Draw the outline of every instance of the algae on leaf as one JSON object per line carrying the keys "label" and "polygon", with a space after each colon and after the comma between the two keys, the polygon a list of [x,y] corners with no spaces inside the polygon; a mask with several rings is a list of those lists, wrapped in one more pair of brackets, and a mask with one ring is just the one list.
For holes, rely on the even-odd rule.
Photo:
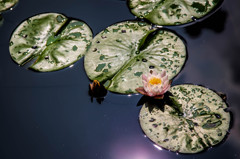
{"label": "algae on leaf", "polygon": [[18,4],[18,0],[0,0],[0,13],[9,9],[15,5],[17,2]]}
{"label": "algae on leaf", "polygon": [[43,14],[37,15],[28,19],[19,25],[12,35],[9,48],[11,56],[14,61],[20,65],[23,65],[34,59],[34,63],[29,67],[37,71],[45,72],[58,70],[66,67],[72,64],[78,60],[84,55],[87,48],[92,38],[92,33],[89,27],[82,21],[69,19],[65,16],[61,14],[55,13],[47,13]]}
{"label": "algae on leaf", "polygon": [[208,14],[216,8],[222,1],[223,0],[128,0],[128,4],[131,12],[135,15],[140,18],[144,18],[155,24],[160,25],[178,25],[188,23],[200,18],[201,18]]}
{"label": "algae on leaf", "polygon": [[[230,123],[230,113],[225,111],[227,105],[220,96],[211,90],[208,89],[201,86],[191,85],[179,85],[171,87],[170,91],[174,97],[178,102],[181,105],[182,115],[176,114],[174,107],[171,105],[164,105],[164,112],[160,108],[158,104],[152,105],[148,103],[145,103],[142,108],[139,116],[140,124],[145,134],[154,142],[158,145],[162,147],[170,150],[175,152],[186,153],[196,153],[215,145],[219,143],[223,140],[227,133],[229,129]],[[152,107],[150,112],[148,107]]]}
{"label": "algae on leaf", "polygon": [[132,93],[136,93],[135,89],[142,86],[142,74],[148,73],[149,69],[153,69],[157,72],[159,72],[163,69],[167,71],[169,79],[173,78],[181,71],[186,59],[186,47],[182,40],[175,34],[167,30],[153,28],[148,23],[139,21],[127,21],[118,23],[108,27],[97,35],[95,37],[92,41],[91,45],[88,50],[85,57],[84,62],[85,69],[88,76],[91,80],[97,80],[103,83],[106,88],[111,91],[114,92],[126,94]]}

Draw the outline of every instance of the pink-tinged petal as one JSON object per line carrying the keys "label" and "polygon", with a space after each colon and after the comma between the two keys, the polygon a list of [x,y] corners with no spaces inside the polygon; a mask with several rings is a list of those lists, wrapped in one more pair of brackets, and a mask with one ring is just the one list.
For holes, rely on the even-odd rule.
{"label": "pink-tinged petal", "polygon": [[169,82],[167,81],[165,81],[162,87],[162,89],[165,89],[169,84]]}
{"label": "pink-tinged petal", "polygon": [[147,87],[143,89],[146,91],[144,92],[150,92],[149,88]]}
{"label": "pink-tinged petal", "polygon": [[166,94],[166,90],[162,90],[159,94],[159,95],[163,95],[165,92]]}
{"label": "pink-tinged petal", "polygon": [[168,91],[169,90],[171,85],[170,84],[168,85],[164,88],[163,89],[164,93]]}
{"label": "pink-tinged petal", "polygon": [[162,89],[160,88],[161,89],[156,89],[155,92],[156,95],[159,95],[161,93]]}
{"label": "pink-tinged petal", "polygon": [[163,89],[164,85],[159,85],[158,88],[159,92],[160,91]]}
{"label": "pink-tinged petal", "polygon": [[165,82],[165,83],[162,87],[163,90],[167,88],[169,86],[169,82]]}
{"label": "pink-tinged petal", "polygon": [[[161,71],[162,72],[158,74],[156,71],[152,70],[151,69],[148,75],[143,74],[142,77],[142,79],[143,87],[138,88],[135,90],[144,95],[145,95],[156,98],[163,98],[164,94],[165,93],[170,89],[171,81],[168,80],[168,76],[165,70]],[[162,82],[154,84],[150,84],[149,82],[152,78],[156,78],[161,80]]]}
{"label": "pink-tinged petal", "polygon": [[164,69],[161,73],[161,74],[162,79],[165,75],[166,77],[166,71]]}
{"label": "pink-tinged petal", "polygon": [[164,95],[159,95],[154,97],[156,99],[163,99],[164,97]]}
{"label": "pink-tinged petal", "polygon": [[157,76],[158,74],[156,71],[152,71],[152,75]]}
{"label": "pink-tinged petal", "polygon": [[144,83],[143,86],[143,88],[147,88],[147,83]]}
{"label": "pink-tinged petal", "polygon": [[147,95],[151,97],[156,95],[152,92],[147,92]]}
{"label": "pink-tinged petal", "polygon": [[158,87],[155,87],[152,89],[155,94],[157,94],[159,91]]}
{"label": "pink-tinged petal", "polygon": [[143,87],[140,87],[135,89],[138,93],[145,95],[147,95],[147,93],[144,89]]}
{"label": "pink-tinged petal", "polygon": [[163,91],[158,94],[161,95],[162,95],[166,93],[166,90],[161,90]]}
{"label": "pink-tinged petal", "polygon": [[168,84],[164,85],[161,89],[158,90],[160,90],[159,93],[159,94],[163,94],[167,92],[170,88],[170,84]]}
{"label": "pink-tinged petal", "polygon": [[162,77],[162,80],[163,82],[168,81],[168,77],[167,76],[163,76],[165,77]]}
{"label": "pink-tinged petal", "polygon": [[142,76],[142,80],[147,82],[148,81],[148,77],[144,74]]}
{"label": "pink-tinged petal", "polygon": [[146,86],[148,85],[148,82],[144,81],[142,81],[143,85]]}

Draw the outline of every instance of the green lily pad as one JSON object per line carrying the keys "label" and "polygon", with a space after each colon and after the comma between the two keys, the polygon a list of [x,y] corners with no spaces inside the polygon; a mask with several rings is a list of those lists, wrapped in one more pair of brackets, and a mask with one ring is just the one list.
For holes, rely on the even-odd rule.
{"label": "green lily pad", "polygon": [[85,53],[87,46],[92,38],[92,33],[90,28],[82,21],[69,19],[65,16],[61,14],[55,13],[48,13],[44,14],[37,15],[26,20],[18,26],[12,35],[9,48],[11,56],[14,61],[20,65],[23,65],[34,59],[34,63],[29,67],[32,69],[43,72],[52,71],[58,70],[66,67],[72,64],[81,58]]}
{"label": "green lily pad", "polygon": [[186,0],[129,0],[128,3],[131,12],[135,15],[140,18],[144,18],[155,24],[160,25],[178,25],[188,23],[200,18],[201,18],[208,14],[215,9],[216,9],[219,4],[222,3],[222,0],[190,0],[192,1]]}
{"label": "green lily pad", "polygon": [[[174,108],[174,106],[164,105],[164,110],[160,108],[158,104],[152,105],[148,103],[145,103],[142,108],[139,116],[140,124],[145,134],[154,142],[158,145],[162,147],[170,150],[175,152],[186,153],[196,153],[213,146],[219,143],[223,140],[227,133],[229,129],[230,125],[230,113],[225,111],[227,105],[220,96],[211,90],[208,89],[201,86],[191,85],[179,85],[171,87],[170,91],[180,106],[183,115],[179,115]],[[148,107],[153,107],[150,112]]]}
{"label": "green lily pad", "polygon": [[17,3],[18,3],[18,0],[0,0],[0,13],[11,8]]}
{"label": "green lily pad", "polygon": [[132,93],[136,93],[135,89],[142,86],[142,79],[141,75],[149,73],[150,68],[159,73],[162,69],[166,70],[169,78],[172,79],[179,73],[185,62],[186,58],[186,47],[182,40],[175,34],[169,31],[153,28],[147,22],[129,21],[125,21],[111,26],[96,35],[86,54],[84,62],[85,69],[88,76],[91,80],[97,80],[103,83],[106,88],[111,91],[114,92],[126,94]]}

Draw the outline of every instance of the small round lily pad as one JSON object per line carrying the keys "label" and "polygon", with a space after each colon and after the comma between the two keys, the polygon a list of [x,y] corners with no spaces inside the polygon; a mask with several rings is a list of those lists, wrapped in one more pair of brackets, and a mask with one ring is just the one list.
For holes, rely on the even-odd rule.
{"label": "small round lily pad", "polygon": [[86,54],[84,62],[85,69],[88,76],[91,80],[97,80],[103,83],[106,88],[111,91],[114,92],[126,94],[132,93],[136,93],[135,89],[142,86],[142,74],[148,74],[150,69],[154,69],[157,73],[164,69],[167,73],[170,80],[173,78],[181,71],[186,59],[186,48],[184,43],[181,38],[169,30],[165,30],[154,28],[148,23],[140,21],[126,21],[110,26],[95,36]]}
{"label": "small round lily pad", "polygon": [[[158,104],[151,104],[148,102],[144,104],[140,112],[139,118],[141,127],[146,135],[154,142],[158,145],[162,147],[170,150],[175,152],[186,153],[196,153],[202,151],[207,148],[211,147],[219,143],[223,140],[227,133],[229,129],[230,123],[230,113],[225,111],[227,105],[221,97],[216,93],[206,88],[201,86],[191,85],[179,85],[171,87],[170,91],[172,94],[176,101],[168,105],[161,106]],[[178,103],[179,110],[181,110],[182,114],[176,112],[176,103]],[[172,105],[175,103],[175,106]],[[153,107],[150,109],[148,108]]]}
{"label": "small round lily pad", "polygon": [[7,10],[11,8],[18,3],[18,0],[0,0],[0,13]]}
{"label": "small round lily pad", "polygon": [[160,25],[176,25],[185,24],[196,20],[197,19],[201,18],[208,14],[217,8],[222,2],[222,0],[128,0],[128,4],[131,12],[135,15],[140,18],[144,18],[155,24]]}
{"label": "small round lily pad", "polygon": [[13,33],[10,40],[10,44],[9,48],[11,56],[14,61],[20,65],[24,65],[30,61],[34,60],[33,64],[30,65],[30,68],[34,70],[43,72],[54,71],[64,68],[72,64],[81,58],[85,53],[87,46],[92,38],[92,33],[90,28],[83,22],[78,20],[70,19],[65,16],[61,14],[55,13],[47,13],[43,14],[37,15],[28,19],[21,23]]}

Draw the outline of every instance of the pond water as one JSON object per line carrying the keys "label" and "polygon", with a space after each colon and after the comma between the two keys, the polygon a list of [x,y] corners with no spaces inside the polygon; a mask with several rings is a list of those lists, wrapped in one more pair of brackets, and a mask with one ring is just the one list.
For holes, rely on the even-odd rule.
{"label": "pond water", "polygon": [[140,107],[136,106],[142,95],[121,95],[108,92],[103,100],[92,99],[88,94],[90,82],[84,71],[82,59],[69,68],[59,71],[48,73],[40,73],[31,71],[19,66],[11,60],[8,48],[9,40],[14,29],[27,18],[37,14],[48,12],[54,12],[85,21],[91,28],[94,35],[113,23],[136,18],[130,13],[125,0],[70,0],[66,1],[60,0],[46,1],[20,0],[16,7],[2,14],[3,19],[0,23],[0,124],[0,159],[7,159],[78,159],[206,159],[215,158],[240,159],[240,82],[239,78],[240,72],[239,54],[240,46],[240,9],[240,2],[233,0],[224,1],[221,9],[204,21],[185,27],[174,27],[170,28],[186,40],[188,51],[188,59],[184,68],[174,80],[173,85],[188,83],[203,85],[214,90],[225,93],[227,97],[227,101],[233,114],[233,123],[226,141],[202,153],[190,155],[177,154],[161,148],[155,145],[145,136],[140,127],[138,118]]}

